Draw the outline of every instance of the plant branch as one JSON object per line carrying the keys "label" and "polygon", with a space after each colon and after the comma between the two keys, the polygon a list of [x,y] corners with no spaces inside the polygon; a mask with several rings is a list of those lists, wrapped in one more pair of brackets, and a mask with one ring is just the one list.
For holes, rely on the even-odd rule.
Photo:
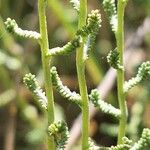
{"label": "plant branch", "polygon": [[[124,87],[124,70],[118,69],[117,70],[117,81],[118,95],[119,107],[121,111],[121,116],[119,121],[119,125],[118,140],[118,144],[122,144],[122,139],[125,135],[126,124],[127,120],[127,108],[125,99],[124,90],[123,85]],[[116,36],[117,44],[117,48],[119,55],[120,66],[123,66],[124,47],[124,14],[126,3],[122,0],[118,0],[117,9],[118,7],[117,15],[118,13],[118,23]]]}
{"label": "plant branch", "polygon": [[[84,52],[84,44],[81,44],[80,48],[77,49],[76,60],[77,72],[79,85],[80,93],[82,101],[82,150],[88,149],[88,145],[89,129],[89,106],[87,90],[86,82],[85,77],[85,69]],[[86,22],[87,12],[87,0],[80,0],[80,4],[79,15],[78,29],[81,29],[84,25],[85,27]],[[84,38],[83,40],[85,40]]]}
{"label": "plant branch", "polygon": [[[125,66],[128,62],[127,61],[131,56],[133,59],[132,55],[132,51],[138,47],[140,47],[143,41],[146,34],[149,33],[150,33],[150,27],[149,29],[150,23],[150,18],[145,18],[142,25],[138,27],[138,28],[134,34],[130,35],[127,39],[125,43],[125,50],[126,48],[125,55]],[[104,79],[103,80],[97,87],[98,91],[100,91],[101,95],[101,98],[104,99],[106,98],[115,83],[116,75],[116,73],[114,69],[110,68],[107,72]],[[81,126],[80,121],[81,123],[81,113],[76,119],[70,131],[70,137],[67,145],[65,150],[70,150],[71,148],[78,140],[80,136],[81,132],[80,133]],[[97,111],[97,110],[91,103],[90,108],[89,116],[91,120],[92,117],[93,118]]]}
{"label": "plant branch", "polygon": [[[49,49],[48,37],[47,32],[46,13],[45,12],[46,2],[45,0],[38,0],[38,9],[39,13],[40,29],[41,39],[40,43],[42,56],[42,61],[44,76],[45,85],[47,100],[48,98],[48,104],[47,108],[48,112],[47,117],[48,115],[48,123],[49,125],[53,123],[54,121],[54,102],[52,86],[52,82],[50,76],[50,58],[47,58],[46,55]],[[48,149],[50,150],[54,150],[55,148],[54,140],[53,137],[49,137],[51,138],[48,138]]]}

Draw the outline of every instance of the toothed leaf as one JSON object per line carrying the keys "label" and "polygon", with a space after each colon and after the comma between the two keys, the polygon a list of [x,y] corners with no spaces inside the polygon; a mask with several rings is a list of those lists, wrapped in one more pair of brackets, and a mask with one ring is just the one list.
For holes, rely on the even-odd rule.
{"label": "toothed leaf", "polygon": [[150,147],[150,129],[146,128],[147,129],[144,129],[141,137],[139,141],[133,145],[133,147],[129,150],[148,150]]}
{"label": "toothed leaf", "polygon": [[107,61],[110,65],[112,67],[116,69],[121,69],[122,71],[123,67],[123,66],[120,65],[119,54],[117,51],[117,49],[113,49],[115,50],[110,51],[107,57]]}
{"label": "toothed leaf", "polygon": [[148,62],[141,63],[143,64],[139,67],[138,72],[136,76],[136,77],[131,78],[130,80],[125,82],[124,87],[124,92],[126,93],[133,87],[145,79],[149,77],[150,77],[150,61],[146,61]]}
{"label": "toothed leaf", "polygon": [[107,103],[102,100],[101,101],[100,95],[96,89],[94,89],[93,91],[92,89],[90,96],[89,94],[90,101],[95,105],[93,106],[97,107],[103,112],[107,114],[109,114],[115,117],[119,118],[121,114],[120,110],[114,107],[110,104]]}
{"label": "toothed leaf", "polygon": [[112,29],[112,31],[116,32],[117,30],[117,13],[115,4],[115,0],[103,0],[103,5],[104,9],[106,12],[109,18],[111,27]]}
{"label": "toothed leaf", "polygon": [[57,122],[56,122],[52,124],[48,127],[48,132],[50,136],[53,136],[56,143],[56,150],[64,150],[65,148],[65,146],[67,142],[69,135],[68,127],[67,126],[65,122],[61,121]]}
{"label": "toothed leaf", "polygon": [[51,70],[51,76],[53,85],[57,88],[56,89],[62,96],[70,101],[71,101],[79,105],[80,107],[81,105],[81,99],[80,95],[75,92],[74,90],[72,93],[68,87],[63,85],[62,82],[59,77],[57,72],[56,67],[52,67]]}
{"label": "toothed leaf", "polygon": [[38,83],[35,77],[35,75],[32,75],[30,72],[28,75],[27,73],[23,79],[24,84],[28,87],[28,88],[38,100],[42,107],[45,107],[43,108],[47,109],[47,99],[44,92],[43,92]]}
{"label": "toothed leaf", "polygon": [[66,55],[69,54],[77,49],[80,45],[81,41],[81,37],[80,36],[76,36],[73,40],[69,42],[65,45],[62,47],[58,47],[50,49],[47,55],[48,56],[62,55]]}
{"label": "toothed leaf", "polygon": [[34,31],[23,30],[20,28],[18,26],[15,20],[13,19],[7,18],[6,22],[5,23],[6,28],[8,31],[9,32],[14,34],[20,37],[29,38],[39,40],[41,38],[40,34]]}

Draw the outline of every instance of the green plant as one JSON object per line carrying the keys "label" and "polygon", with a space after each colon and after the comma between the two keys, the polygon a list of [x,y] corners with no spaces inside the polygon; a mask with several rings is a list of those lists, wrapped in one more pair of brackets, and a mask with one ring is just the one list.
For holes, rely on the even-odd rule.
{"label": "green plant", "polygon": [[124,47],[124,13],[126,5],[128,1],[129,0],[118,0],[117,7],[117,11],[116,13],[115,2],[114,0],[104,0],[103,3],[105,10],[107,13],[109,17],[111,26],[112,26],[112,30],[114,31],[116,37],[117,47],[117,51],[115,50],[111,51],[108,56],[107,58],[110,65],[116,69],[117,69],[117,77],[118,97],[119,105],[121,113],[121,114],[119,122],[118,144],[122,144],[122,139],[125,135],[125,131],[127,122],[127,108],[125,99],[125,95],[128,90],[141,81],[146,77],[150,75],[149,69],[150,66],[149,61],[142,64],[140,68],[139,69],[137,76],[134,78],[133,78],[127,82],[124,83],[124,69],[123,65]]}
{"label": "green plant", "polygon": [[[116,108],[110,104],[107,103],[102,100],[97,90],[92,90],[90,94],[88,95],[86,82],[85,77],[85,62],[88,58],[89,51],[93,49],[95,42],[96,36],[98,32],[101,25],[101,17],[98,10],[92,10],[88,16],[87,13],[87,0],[69,0],[78,14],[78,28],[73,39],[66,44],[62,47],[58,47],[49,49],[49,44],[47,32],[46,13],[45,14],[47,1],[45,0],[38,0],[38,7],[39,19],[40,33],[33,31],[29,31],[19,28],[15,20],[8,18],[6,22],[5,21],[6,29],[11,33],[21,37],[37,40],[40,46],[41,50],[42,61],[44,77],[45,91],[47,92],[43,92],[37,81],[35,76],[30,73],[25,75],[23,81],[28,88],[38,100],[41,105],[45,111],[47,117],[48,123],[47,131],[48,149],[50,150],[59,149],[57,150],[65,149],[66,142],[69,136],[68,129],[66,123],[62,122],[56,122],[55,119],[54,109],[53,86],[55,86],[57,91],[65,98],[72,102],[76,104],[81,108],[82,114],[82,149],[85,150],[95,150],[99,149],[108,150],[141,150],[148,147],[150,144],[150,129],[144,129],[142,136],[138,142],[132,145],[132,141],[125,137],[125,133],[127,121],[127,108],[125,98],[127,92],[134,86],[150,75],[150,62],[148,61],[141,65],[136,76],[127,82],[124,81],[124,66],[123,62],[124,48],[124,13],[127,2],[127,0],[118,0],[117,9],[115,5],[115,0],[104,0],[103,5],[105,10],[108,15],[112,29],[115,35],[117,44],[117,48],[109,53],[107,57],[108,62],[113,68],[117,70],[117,80],[119,108]],[[100,147],[95,145],[93,141],[89,137],[89,101],[93,103],[95,107],[98,107],[101,111],[105,113],[113,116],[119,120],[118,142],[117,146],[105,147]],[[55,67],[51,67],[51,60],[53,56],[60,55],[64,55],[69,54],[76,50],[76,63],[79,86],[80,94],[71,91],[68,87],[63,85],[62,81],[60,80],[59,76]]]}

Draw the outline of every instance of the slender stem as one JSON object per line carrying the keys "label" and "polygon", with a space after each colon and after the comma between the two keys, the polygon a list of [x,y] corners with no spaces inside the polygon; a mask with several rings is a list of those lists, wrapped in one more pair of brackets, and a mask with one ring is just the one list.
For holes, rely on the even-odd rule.
{"label": "slender stem", "polygon": [[[117,78],[118,94],[119,106],[121,111],[121,115],[119,123],[119,127],[118,140],[118,144],[121,144],[122,142],[122,137],[126,136],[125,135],[125,131],[127,119],[127,109],[126,104],[125,97],[123,89],[124,81],[124,70],[118,69],[117,72]],[[116,34],[117,40],[117,48],[120,55],[120,65],[123,66],[123,62],[124,48],[124,14],[125,6],[125,2],[122,1],[124,0],[118,0],[118,29]]]}
{"label": "slender stem", "polygon": [[[41,39],[40,43],[42,56],[42,61],[44,76],[45,84],[46,94],[48,101],[48,107],[47,105],[48,113],[48,123],[49,125],[53,123],[54,121],[54,102],[52,86],[52,82],[50,76],[50,58],[47,58],[46,55],[48,51],[49,47],[48,37],[47,32],[46,13],[45,14],[46,1],[44,0],[38,0],[38,7],[39,15],[40,29]],[[52,137],[48,137],[48,149],[51,150],[55,150],[55,148],[54,139]]]}
{"label": "slender stem", "polygon": [[[83,43],[79,49],[77,49],[77,51],[76,62],[78,78],[79,85],[81,97],[82,99],[82,150],[86,150],[88,149],[88,145],[89,129],[89,107],[88,98],[86,82],[85,77],[85,61],[83,57],[84,55],[83,49],[84,45]],[[85,25],[86,24],[87,12],[87,0],[80,0],[80,7],[79,20],[78,27],[79,29]]]}

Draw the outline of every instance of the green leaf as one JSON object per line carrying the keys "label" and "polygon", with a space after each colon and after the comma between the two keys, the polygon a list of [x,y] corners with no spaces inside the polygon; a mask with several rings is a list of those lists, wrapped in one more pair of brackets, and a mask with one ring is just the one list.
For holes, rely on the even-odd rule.
{"label": "green leaf", "polygon": [[31,39],[40,40],[41,36],[40,34],[34,31],[23,30],[20,28],[18,26],[15,20],[13,19],[7,18],[6,22],[5,23],[6,28],[8,31],[9,32],[14,34],[20,37],[28,38]]}
{"label": "green leaf", "polygon": [[42,107],[46,109],[47,109],[47,99],[44,92],[42,90],[37,81],[35,77],[36,76],[30,73],[28,75],[27,73],[23,79],[24,84],[28,87],[28,88],[38,100]]}
{"label": "green leaf", "polygon": [[95,90],[92,90],[90,95],[89,96],[90,100],[94,105],[94,106],[98,108],[103,112],[107,114],[109,114],[115,117],[119,118],[121,114],[120,110],[116,108],[110,104],[107,103],[102,100],[101,101],[100,95],[101,94],[99,94],[97,89],[93,89]]}
{"label": "green leaf", "polygon": [[56,143],[56,150],[64,150],[65,148],[66,143],[69,137],[69,133],[67,125],[64,121],[58,121],[60,122],[55,122],[51,124],[48,128],[48,132],[50,136],[53,136]]}

